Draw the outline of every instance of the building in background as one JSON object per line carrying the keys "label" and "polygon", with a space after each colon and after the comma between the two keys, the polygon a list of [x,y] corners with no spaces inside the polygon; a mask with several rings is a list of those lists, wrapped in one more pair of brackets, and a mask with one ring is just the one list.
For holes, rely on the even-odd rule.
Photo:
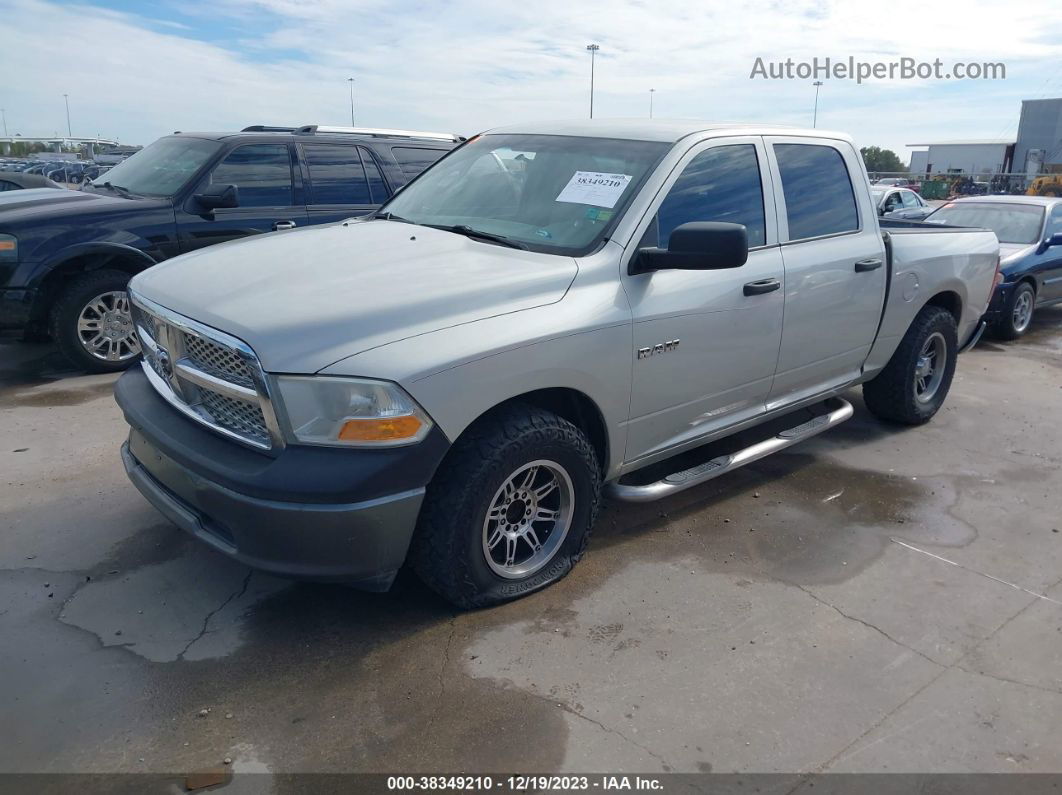
{"label": "building in background", "polygon": [[1062,97],[1051,99],[1023,100],[1014,155],[1013,170],[1031,175],[1043,173],[1062,173]]}
{"label": "building in background", "polygon": [[981,139],[983,140],[955,140],[925,143],[917,143],[907,144],[908,147],[920,147],[911,153],[910,170],[913,174],[933,174],[962,173],[974,175],[990,175],[1009,171],[1013,160],[1015,141],[1011,140]]}

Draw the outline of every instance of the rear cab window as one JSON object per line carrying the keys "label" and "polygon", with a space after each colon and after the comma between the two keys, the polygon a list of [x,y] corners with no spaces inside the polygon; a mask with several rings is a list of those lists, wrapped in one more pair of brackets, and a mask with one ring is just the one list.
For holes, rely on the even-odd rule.
{"label": "rear cab window", "polygon": [[806,143],[775,143],[773,146],[779,169],[789,231],[788,240],[795,241],[859,231],[859,215],[848,167],[840,151],[831,145]]}

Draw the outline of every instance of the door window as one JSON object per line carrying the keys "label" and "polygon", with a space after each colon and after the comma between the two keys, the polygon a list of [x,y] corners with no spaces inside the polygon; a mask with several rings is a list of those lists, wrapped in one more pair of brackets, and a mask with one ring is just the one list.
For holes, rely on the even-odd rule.
{"label": "door window", "polygon": [[916,195],[911,191],[902,191],[901,193],[904,209],[917,209],[921,206]]}
{"label": "door window", "polygon": [[840,152],[831,146],[804,144],[775,144],[774,148],[779,167],[791,241],[855,231],[860,227],[854,193],[846,164]]}
{"label": "door window", "polygon": [[306,144],[303,149],[309,170],[311,186],[311,205],[369,205],[373,203],[358,147],[344,144]]}
{"label": "door window", "polygon": [[886,199],[883,205],[882,209],[885,214],[900,209],[901,205],[901,201],[898,192],[892,192]]}
{"label": "door window", "polygon": [[444,155],[448,150],[435,149],[416,147],[393,147],[392,152],[401,169],[406,176],[411,178],[417,175]]}
{"label": "door window", "polygon": [[362,159],[372,198],[373,204],[381,204],[388,198],[389,193],[378,166],[371,152],[364,148],[360,148]]}
{"label": "door window", "polygon": [[1048,239],[1054,235],[1062,233],[1062,204],[1056,204],[1052,210],[1048,219],[1046,228],[1045,239]]}
{"label": "door window", "polygon": [[763,246],[766,242],[764,204],[759,166],[754,144],[715,146],[696,155],[685,168],[666,196],[657,213],[658,247],[666,248],[672,231],[681,224],[697,221],[711,221],[741,224],[747,228],[749,247]]}
{"label": "door window", "polygon": [[239,207],[289,207],[293,205],[291,163],[287,145],[261,144],[252,144],[237,148],[216,166],[209,179],[212,184],[230,184],[238,186]]}

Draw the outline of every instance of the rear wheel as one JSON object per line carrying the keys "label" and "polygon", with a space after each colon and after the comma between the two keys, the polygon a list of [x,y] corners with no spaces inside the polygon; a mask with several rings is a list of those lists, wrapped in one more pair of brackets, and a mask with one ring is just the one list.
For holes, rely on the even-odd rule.
{"label": "rear wheel", "polygon": [[997,335],[1006,340],[1015,340],[1022,336],[1027,330],[1033,317],[1036,295],[1033,286],[1027,282],[1021,282],[1014,290],[1006,304],[1003,315],[995,324],[994,329]]}
{"label": "rear wheel", "polygon": [[911,425],[923,424],[932,418],[944,402],[953,378],[958,349],[956,323],[951,313],[941,307],[927,306],[920,311],[887,365],[875,378],[863,385],[864,400],[869,410],[880,419]]}
{"label": "rear wheel", "polygon": [[53,308],[52,317],[52,334],[63,354],[74,364],[85,371],[95,373],[116,372],[128,368],[140,355],[140,345],[134,330],[126,288],[130,277],[127,273],[115,270],[99,270],[78,275],[67,284]]}
{"label": "rear wheel", "polygon": [[600,474],[594,449],[580,430],[562,418],[534,406],[518,404],[482,419],[458,440],[428,488],[411,554],[412,564],[424,583],[452,602],[463,608],[483,607],[521,597],[563,578],[582,556],[600,501]]}

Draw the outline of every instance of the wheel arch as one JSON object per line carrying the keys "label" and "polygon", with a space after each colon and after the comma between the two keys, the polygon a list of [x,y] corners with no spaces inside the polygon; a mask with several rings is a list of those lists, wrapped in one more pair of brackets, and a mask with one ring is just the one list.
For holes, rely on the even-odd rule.
{"label": "wheel arch", "polygon": [[454,442],[485,417],[518,403],[526,403],[556,414],[571,423],[586,435],[597,456],[602,476],[607,472],[609,464],[610,446],[609,436],[604,416],[596,402],[584,392],[571,387],[551,387],[537,389],[512,396],[494,405],[482,412],[465,427]]}
{"label": "wheel arch", "polygon": [[932,296],[923,306],[934,306],[942,308],[949,312],[955,320],[957,326],[961,326],[963,307],[963,300],[961,296],[953,290],[941,290]]}
{"label": "wheel arch", "polygon": [[49,312],[64,285],[74,276],[100,269],[120,270],[133,276],[157,263],[154,259],[142,251],[131,246],[114,243],[90,243],[70,247],[60,252],[50,260],[45,269],[45,274],[39,284],[37,297],[30,322],[39,326],[47,323]]}

